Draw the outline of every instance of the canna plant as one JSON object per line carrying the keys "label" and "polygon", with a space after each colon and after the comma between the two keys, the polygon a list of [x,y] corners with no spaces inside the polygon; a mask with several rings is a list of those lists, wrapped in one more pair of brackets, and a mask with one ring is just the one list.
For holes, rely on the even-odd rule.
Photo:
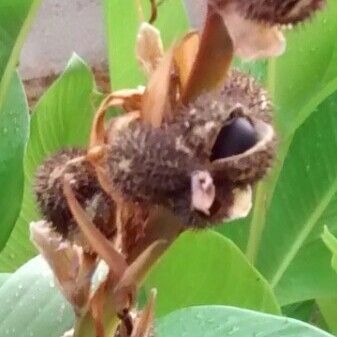
{"label": "canna plant", "polygon": [[[334,57],[334,2],[312,1],[275,2],[261,1],[205,1],[205,23],[199,31],[188,32],[181,3],[168,2],[156,3],[107,0],[105,4],[111,55],[112,84],[117,88],[100,102],[89,68],[77,56],[73,56],[66,70],[38,102],[31,116],[31,129],[24,161],[25,177],[22,208],[15,227],[0,257],[4,271],[10,272],[34,253],[27,236],[30,221],[30,238],[42,255],[29,261],[12,274],[2,274],[0,281],[0,296],[7,305],[0,307],[0,330],[11,336],[169,336],[177,335],[210,336],[216,335],[253,336],[330,336],[327,332],[281,315],[297,316],[295,305],[311,299],[307,321],[333,332],[333,302],[326,302],[336,296],[336,276],[329,264],[329,254],[320,236],[322,221],[333,222],[334,183],[333,164],[323,165],[324,160],[314,165],[317,157],[333,153],[333,122],[335,67],[327,59],[325,70],[312,69],[324,56]],[[134,42],[137,33],[123,24],[123,12],[138,13],[140,20],[136,44],[137,61],[148,78],[144,87],[129,87],[144,83],[128,54],[123,64],[121,56]],[[304,24],[288,34],[288,52],[278,60],[233,66],[233,57],[256,59],[281,55],[285,48],[285,38],[279,25]],[[160,32],[153,24],[174,35],[173,28],[167,23],[172,12],[180,16],[180,39],[168,41],[165,53]],[[299,69],[300,43],[308,35],[317,49],[307,57],[309,73]],[[326,110],[330,121],[323,136],[319,125]],[[319,177],[325,184],[310,194],[314,179]],[[252,73],[266,79],[268,92],[253,78]],[[114,84],[116,65],[125,72]],[[327,147],[319,152],[312,134],[322,137],[318,146]],[[330,43],[325,48],[321,40],[322,31],[330,34],[324,38]],[[108,118],[106,113],[112,108],[120,114]],[[323,272],[317,276],[311,269],[317,266]],[[326,232],[324,241],[333,242]],[[314,260],[303,264],[308,255]],[[295,208],[291,203],[299,202],[301,207]],[[311,16],[312,22],[300,23]],[[304,146],[306,156],[299,156]],[[320,320],[313,321],[318,311]],[[303,207],[304,198],[310,207]],[[152,24],[144,23],[146,16]],[[302,84],[304,78],[313,80]],[[224,221],[231,222],[214,227]]]}

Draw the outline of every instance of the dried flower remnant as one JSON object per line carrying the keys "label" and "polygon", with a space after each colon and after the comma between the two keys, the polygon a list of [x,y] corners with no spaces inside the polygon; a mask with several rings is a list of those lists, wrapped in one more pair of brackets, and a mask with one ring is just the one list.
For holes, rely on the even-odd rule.
{"label": "dried flower remnant", "polygon": [[207,0],[212,9],[218,11],[221,15],[233,40],[235,50],[237,55],[245,59],[254,59],[281,55],[284,51],[286,42],[280,27],[282,25],[294,25],[305,20],[313,15],[314,12],[324,7],[325,0],[259,0]]}
{"label": "dried flower remnant", "polygon": [[142,23],[139,30],[137,37],[136,46],[136,52],[137,58],[139,62],[145,73],[145,74],[150,75],[154,72],[164,54],[163,44],[162,43],[160,33],[155,27],[147,23]]}
{"label": "dried flower remnant", "polygon": [[91,278],[96,266],[95,260],[89,255],[84,253],[81,247],[73,245],[66,241],[58,234],[53,231],[51,224],[45,221],[40,221],[30,223],[30,238],[50,266],[61,291],[65,297],[73,306],[75,313],[78,315],[85,311],[88,304],[91,284]]}

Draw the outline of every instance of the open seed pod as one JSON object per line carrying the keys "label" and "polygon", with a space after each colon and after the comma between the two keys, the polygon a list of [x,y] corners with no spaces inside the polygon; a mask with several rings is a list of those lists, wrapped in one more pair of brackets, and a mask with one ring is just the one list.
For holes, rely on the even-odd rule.
{"label": "open seed pod", "polygon": [[275,134],[271,122],[271,106],[266,91],[258,85],[254,79],[234,69],[226,81],[224,87],[220,93],[203,94],[186,107],[182,107],[177,113],[174,121],[164,126],[176,134],[176,147],[184,149],[190,156],[198,158],[202,161],[209,161],[211,174],[215,180],[227,180],[235,184],[243,184],[255,182],[263,176],[271,165],[274,153],[275,141]]}
{"label": "open seed pod", "polygon": [[224,87],[220,92],[201,95],[187,106],[181,106],[175,111],[173,119],[165,121],[160,128],[154,128],[139,119],[133,119],[126,115],[115,119],[110,126],[109,147],[107,159],[111,184],[125,202],[137,203],[143,210],[158,205],[165,207],[178,217],[186,227],[202,228],[213,222],[247,216],[251,206],[251,184],[262,178],[271,165],[274,152],[275,136],[271,121],[271,107],[265,91],[251,78],[235,70],[230,75]]}
{"label": "open seed pod", "polygon": [[55,231],[60,234],[66,239],[76,242],[82,246],[86,247],[86,243],[79,230],[76,222],[71,214],[69,207],[63,193],[63,179],[65,174],[70,175],[71,179],[71,183],[77,198],[90,217],[93,222],[107,238],[112,239],[116,233],[115,220],[115,205],[109,197],[101,188],[96,177],[93,169],[89,163],[82,158],[86,151],[75,149],[69,149],[57,153],[44,161],[38,170],[36,176],[34,188],[41,211],[45,219],[50,222]]}
{"label": "open seed pod", "polygon": [[235,70],[234,69],[225,84],[224,88],[221,93],[223,100],[233,106],[231,111],[229,120],[222,126],[215,140],[210,137],[212,152],[211,156],[212,170],[215,179],[228,179],[235,183],[253,183],[262,178],[265,174],[272,163],[275,151],[276,136],[272,124],[272,107],[266,91],[252,78]]}

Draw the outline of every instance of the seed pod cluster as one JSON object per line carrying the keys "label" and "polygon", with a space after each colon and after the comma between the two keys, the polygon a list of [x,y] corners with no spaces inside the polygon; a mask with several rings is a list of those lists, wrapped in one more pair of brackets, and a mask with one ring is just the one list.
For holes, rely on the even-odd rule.
{"label": "seed pod cluster", "polygon": [[96,177],[94,170],[89,163],[84,160],[76,160],[85,154],[85,151],[78,149],[69,149],[58,152],[43,162],[37,171],[34,188],[40,208],[41,212],[46,220],[50,222],[52,227],[65,238],[70,240],[81,241],[79,234],[78,226],[72,216],[63,192],[63,179],[66,174],[70,177],[71,185],[78,201],[88,214],[94,223],[107,238],[112,238],[116,232],[115,223],[115,205],[101,188]]}
{"label": "seed pod cluster", "polygon": [[267,92],[252,78],[234,69],[229,76],[221,92],[213,95],[209,94],[202,95],[187,107],[182,108],[178,113],[176,119],[170,126],[176,135],[176,141],[180,147],[184,146],[192,152],[191,156],[207,161],[214,179],[227,180],[235,184],[242,184],[253,183],[263,177],[267,170],[271,166],[275,150],[275,135],[272,125],[271,117],[272,107]]}
{"label": "seed pod cluster", "polygon": [[[271,105],[264,90],[252,79],[237,71],[233,71],[221,92],[201,95],[187,106],[179,106],[175,112],[173,120],[166,121],[162,127],[155,129],[136,119],[128,123],[114,123],[125,127],[110,130],[114,135],[109,146],[108,164],[111,183],[125,200],[151,205],[156,204],[169,208],[172,212],[180,217],[186,226],[196,228],[205,227],[208,223],[241,216],[234,212],[240,202],[238,198],[251,193],[250,185],[262,177],[271,165],[275,146],[275,135],[271,123]],[[193,202],[201,189],[201,202],[213,201],[206,209],[198,208],[198,202]],[[203,176],[207,178],[200,178],[200,187],[194,188],[194,181]],[[247,213],[247,207],[239,206],[243,216]],[[202,186],[208,180],[209,189]]]}

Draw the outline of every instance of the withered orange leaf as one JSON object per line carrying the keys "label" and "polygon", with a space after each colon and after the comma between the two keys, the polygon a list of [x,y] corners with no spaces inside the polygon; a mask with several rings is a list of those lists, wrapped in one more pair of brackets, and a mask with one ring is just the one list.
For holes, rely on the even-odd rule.
{"label": "withered orange leaf", "polygon": [[174,50],[174,56],[175,64],[177,68],[179,76],[180,84],[182,91],[184,92],[190,75],[199,49],[200,43],[200,34],[196,31],[192,31],[187,34],[176,47]]}
{"label": "withered orange leaf", "polygon": [[77,200],[71,187],[69,179],[66,174],[64,179],[63,190],[72,214],[78,225],[81,230],[94,251],[107,263],[111,271],[113,272],[117,279],[121,277],[127,267],[125,260],[121,254],[117,251],[105,237],[95,226]]}
{"label": "withered orange leaf", "polygon": [[233,57],[233,44],[230,36],[222,18],[218,13],[214,11],[212,7],[208,5],[207,15],[204,29],[201,38],[199,50],[195,61],[185,90],[182,96],[182,100],[185,104],[205,91],[210,91],[215,88],[223,82],[227,73]]}
{"label": "withered orange leaf", "polygon": [[122,107],[126,112],[133,111],[138,111],[141,107],[142,97],[144,93],[144,89],[141,87],[136,89],[123,89],[112,93],[103,100],[95,114],[91,130],[89,146],[89,149],[98,146],[105,144],[105,137],[106,135],[104,123],[106,111],[111,107]]}
{"label": "withered orange leaf", "polygon": [[162,122],[164,118],[165,111],[170,110],[166,108],[169,103],[169,97],[171,78],[171,74],[173,59],[173,49],[171,48],[164,56],[159,64],[157,68],[152,75],[149,81],[148,85],[144,94],[142,103],[141,112],[141,118],[146,122],[150,124],[154,127],[160,127]]}

